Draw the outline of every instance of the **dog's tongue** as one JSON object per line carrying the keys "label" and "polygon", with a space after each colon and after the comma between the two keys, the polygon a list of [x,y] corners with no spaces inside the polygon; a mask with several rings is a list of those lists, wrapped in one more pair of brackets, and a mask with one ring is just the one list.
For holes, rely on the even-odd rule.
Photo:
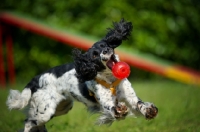
{"label": "dog's tongue", "polygon": [[112,68],[117,62],[117,61],[114,55],[112,55],[111,59],[106,63],[107,67],[112,70]]}
{"label": "dog's tongue", "polygon": [[112,70],[112,68],[115,64],[115,62],[111,59],[107,62],[106,66],[107,64],[108,68]]}

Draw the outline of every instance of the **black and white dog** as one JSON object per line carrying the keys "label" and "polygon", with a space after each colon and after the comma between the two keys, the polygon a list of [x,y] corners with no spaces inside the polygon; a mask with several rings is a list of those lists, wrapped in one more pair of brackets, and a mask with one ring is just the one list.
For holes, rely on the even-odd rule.
{"label": "black and white dog", "polygon": [[[127,39],[132,30],[132,23],[123,19],[117,23],[113,23],[113,28],[109,28],[108,32],[104,38],[93,45],[87,52],[83,53],[77,49],[73,50],[73,54],[74,62],[55,67],[35,77],[26,85],[24,90],[21,93],[17,90],[11,90],[7,100],[8,109],[21,109],[28,105],[28,109],[27,118],[25,122],[24,132],[41,131],[41,132],[46,131],[44,124],[54,117],[68,113],[72,108],[74,99],[85,104],[89,111],[99,113],[101,114],[97,122],[99,125],[104,124],[110,124],[116,120],[122,119],[129,113],[136,113],[138,112],[144,115],[146,119],[153,119],[157,115],[158,109],[152,103],[144,102],[136,96],[133,88],[127,78],[120,80],[116,79],[113,75],[111,69],[114,64],[120,60],[113,50],[120,45],[122,41]],[[114,86],[114,93],[110,88]]]}

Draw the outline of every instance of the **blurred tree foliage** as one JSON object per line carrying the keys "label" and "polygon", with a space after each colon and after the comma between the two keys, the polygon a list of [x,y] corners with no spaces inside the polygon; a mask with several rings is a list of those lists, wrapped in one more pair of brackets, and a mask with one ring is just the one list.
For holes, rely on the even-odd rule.
{"label": "blurred tree foliage", "polygon": [[[200,1],[198,0],[135,0],[95,0],[97,1],[87,0],[84,1],[80,0],[22,0],[18,1],[12,0],[1,1],[0,8],[2,10],[11,10],[23,13],[37,19],[45,21],[48,24],[53,24],[70,30],[72,29],[89,35],[96,36],[100,38],[105,35],[106,28],[111,26],[111,22],[118,21],[122,18],[124,18],[132,22],[134,26],[134,30],[129,40],[123,46],[128,46],[133,49],[137,49],[141,51],[159,56],[165,59],[171,60],[184,65],[192,67],[198,70],[200,69]],[[71,60],[71,48],[60,44],[57,42],[23,31],[15,29],[13,32],[15,33],[15,52],[16,58],[15,62],[18,70],[23,73],[19,74],[25,77],[26,72],[22,72],[24,67],[29,68],[30,75],[36,74],[43,69],[65,62],[67,57]],[[30,60],[32,61],[25,61]]]}

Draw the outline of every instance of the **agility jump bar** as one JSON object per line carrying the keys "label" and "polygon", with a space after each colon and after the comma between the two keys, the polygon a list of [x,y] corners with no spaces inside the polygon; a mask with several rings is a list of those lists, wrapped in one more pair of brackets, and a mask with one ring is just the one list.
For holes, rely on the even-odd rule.
{"label": "agility jump bar", "polygon": [[[79,48],[85,50],[86,50],[91,47],[91,45],[96,41],[93,41],[77,35],[73,35],[65,31],[54,28],[51,27],[28,18],[9,12],[1,12],[0,15],[0,22],[5,24],[8,25],[17,27],[34,33],[40,35],[44,36],[70,46]],[[137,68],[154,73],[161,75],[168,78],[172,79],[188,84],[192,84],[200,86],[200,72],[187,67],[171,64],[165,64],[158,62],[153,61],[147,57],[138,56],[133,53],[129,53],[125,52],[119,49],[116,51],[119,55],[121,60],[125,61],[126,62],[130,65]],[[161,60],[164,61],[166,60]]]}

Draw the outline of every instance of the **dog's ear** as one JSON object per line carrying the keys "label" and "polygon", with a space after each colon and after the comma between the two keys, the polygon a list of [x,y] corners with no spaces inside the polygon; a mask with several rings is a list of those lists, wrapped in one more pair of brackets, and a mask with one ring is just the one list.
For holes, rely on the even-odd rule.
{"label": "dog's ear", "polygon": [[90,59],[91,58],[88,58],[87,52],[83,54],[82,54],[80,50],[76,49],[75,48],[72,52],[74,60],[75,67],[76,73],[76,75],[80,82],[83,82],[94,79],[96,77],[97,73],[95,66]]}
{"label": "dog's ear", "polygon": [[106,36],[102,40],[106,42],[108,46],[114,49],[115,48],[119,46],[122,42],[122,40],[127,40],[130,35],[133,28],[132,23],[130,22],[128,22],[123,19],[121,19],[120,22],[116,23],[118,22],[113,22],[113,28],[108,28],[108,32]]}

